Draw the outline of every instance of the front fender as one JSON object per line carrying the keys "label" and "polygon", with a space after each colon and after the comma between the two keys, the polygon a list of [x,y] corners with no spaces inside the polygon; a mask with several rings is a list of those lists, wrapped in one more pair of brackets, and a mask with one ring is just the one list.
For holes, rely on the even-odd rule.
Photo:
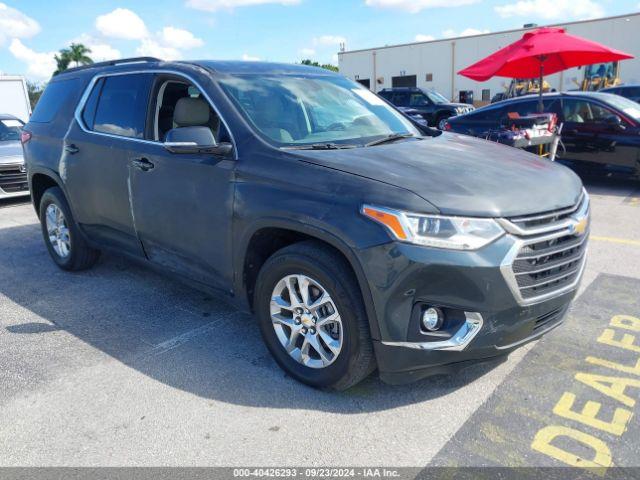
{"label": "front fender", "polygon": [[305,222],[279,217],[263,217],[256,220],[247,225],[240,236],[240,241],[235,249],[234,262],[234,290],[238,293],[238,297],[247,298],[247,288],[242,274],[244,267],[249,245],[253,237],[258,231],[268,228],[279,228],[303,234],[317,239],[330,245],[341,253],[346,258],[355,274],[362,296],[369,321],[371,334],[373,339],[380,339],[380,329],[372,296],[363,268],[354,250],[354,246],[343,241],[335,232],[335,228],[328,224],[323,224],[307,218]]}

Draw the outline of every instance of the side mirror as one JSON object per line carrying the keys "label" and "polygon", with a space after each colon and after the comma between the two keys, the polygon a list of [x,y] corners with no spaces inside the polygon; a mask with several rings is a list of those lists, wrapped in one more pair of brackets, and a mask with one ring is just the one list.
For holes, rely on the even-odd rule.
{"label": "side mirror", "polygon": [[172,153],[179,154],[189,154],[206,153],[221,156],[229,156],[233,150],[233,145],[227,142],[217,143],[213,134],[208,127],[200,126],[185,127],[175,128],[167,132],[163,146],[167,150]]}
{"label": "side mirror", "polygon": [[621,118],[617,115],[610,115],[605,119],[605,123],[614,129],[619,130],[624,130],[624,126]]}

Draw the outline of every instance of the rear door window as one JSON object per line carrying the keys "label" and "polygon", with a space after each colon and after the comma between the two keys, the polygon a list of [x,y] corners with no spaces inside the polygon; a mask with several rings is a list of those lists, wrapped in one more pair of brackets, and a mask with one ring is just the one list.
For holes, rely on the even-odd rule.
{"label": "rear door window", "polygon": [[33,123],[48,123],[52,121],[62,106],[68,102],[72,96],[76,94],[81,86],[79,78],[72,79],[53,81],[48,85],[38,102],[29,121]]}
{"label": "rear door window", "polygon": [[392,98],[392,103],[396,106],[400,106],[405,107],[409,105],[409,93],[407,92],[395,92]]}
{"label": "rear door window", "polygon": [[94,127],[94,122],[99,99],[104,79],[100,78],[96,83],[90,95],[85,104],[82,114],[82,118],[85,125],[88,129],[92,130]]}
{"label": "rear door window", "polygon": [[[539,99],[532,99],[530,100],[524,101],[513,104],[508,108],[507,113],[511,114],[515,112],[519,117],[537,114],[539,110]],[[553,113],[560,114],[559,102],[556,98],[551,100],[547,99],[543,101],[543,113]]]}
{"label": "rear door window", "polygon": [[[132,138],[144,138],[148,104],[152,74],[127,74],[105,77],[95,111],[95,118],[93,122],[93,131],[108,134]],[[86,114],[90,115],[91,104],[87,103],[85,110]]]}

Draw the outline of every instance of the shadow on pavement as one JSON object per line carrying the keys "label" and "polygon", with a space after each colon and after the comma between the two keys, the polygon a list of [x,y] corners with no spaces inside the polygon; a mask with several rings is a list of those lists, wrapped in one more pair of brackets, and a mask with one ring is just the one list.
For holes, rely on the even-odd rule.
{"label": "shadow on pavement", "polygon": [[10,334],[41,334],[63,330],[145,375],[165,384],[205,398],[241,405],[275,408],[294,408],[350,414],[389,409],[443,396],[466,385],[492,370],[500,361],[474,365],[454,376],[437,376],[406,386],[387,386],[373,376],[347,392],[335,393],[315,391],[287,377],[274,362],[265,347],[252,317],[189,287],[116,256],[106,256],[91,270],[78,273],[63,272],[54,265],[47,253],[37,224],[0,229],[0,294],[27,310],[28,318],[25,323],[6,327]]}
{"label": "shadow on pavement", "polygon": [[621,177],[600,175],[595,175],[579,174],[585,187],[590,194],[605,195],[625,198],[633,195],[640,196],[640,181],[637,179],[633,179]]}

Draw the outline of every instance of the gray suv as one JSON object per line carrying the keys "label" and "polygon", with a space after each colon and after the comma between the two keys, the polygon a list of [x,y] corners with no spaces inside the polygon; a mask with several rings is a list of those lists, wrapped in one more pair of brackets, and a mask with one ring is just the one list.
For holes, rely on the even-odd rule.
{"label": "gray suv", "polygon": [[456,369],[465,364],[503,355],[559,326],[575,294],[585,265],[590,203],[578,177],[564,167],[523,152],[470,137],[441,132],[413,122],[367,89],[333,72],[300,65],[221,61],[165,62],[148,57],[79,67],[53,77],[22,134],[33,203],[41,221],[44,242],[54,262],[64,270],[83,270],[95,264],[102,250],[113,250],[159,268],[254,313],[266,344],[278,364],[292,377],[315,387],[345,390],[377,369],[383,381],[401,383]]}

